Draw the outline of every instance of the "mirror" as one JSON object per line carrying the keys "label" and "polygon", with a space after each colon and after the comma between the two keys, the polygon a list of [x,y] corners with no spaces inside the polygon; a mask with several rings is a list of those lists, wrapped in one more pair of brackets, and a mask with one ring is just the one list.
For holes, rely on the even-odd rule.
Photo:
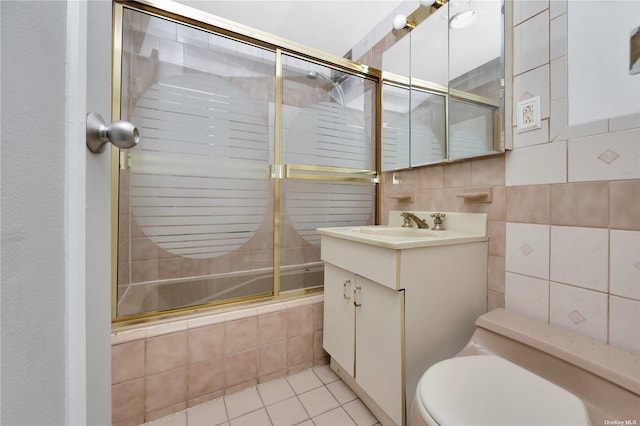
{"label": "mirror", "polygon": [[404,29],[405,35],[383,53],[382,66],[384,83],[383,90],[382,171],[389,171],[504,152],[504,121],[502,115],[504,99],[504,62],[503,47],[504,21],[502,0],[451,0],[440,7],[421,7],[408,16],[407,20],[417,22],[414,29]]}

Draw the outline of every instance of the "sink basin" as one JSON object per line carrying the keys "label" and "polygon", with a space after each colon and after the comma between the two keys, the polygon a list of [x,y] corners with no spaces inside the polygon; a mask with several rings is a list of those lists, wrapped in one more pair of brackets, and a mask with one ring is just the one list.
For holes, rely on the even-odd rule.
{"label": "sink basin", "polygon": [[379,226],[366,226],[362,227],[356,227],[351,229],[352,232],[357,232],[370,235],[379,236],[399,237],[408,238],[441,238],[446,235],[446,231],[435,231],[427,229],[397,227]]}

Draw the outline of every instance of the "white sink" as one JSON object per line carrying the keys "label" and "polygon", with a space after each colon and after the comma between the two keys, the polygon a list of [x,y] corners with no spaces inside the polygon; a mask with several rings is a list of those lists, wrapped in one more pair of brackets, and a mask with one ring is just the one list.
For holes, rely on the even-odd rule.
{"label": "white sink", "polygon": [[350,229],[353,232],[358,232],[364,234],[386,237],[420,238],[441,238],[447,235],[447,231],[435,231],[427,229],[395,227],[378,225],[380,226],[373,226],[355,227]]}
{"label": "white sink", "polygon": [[[431,229],[407,228],[401,226],[402,218],[399,211],[390,211],[390,225],[377,225],[344,227],[320,228],[316,231],[321,235],[348,240],[380,247],[395,249],[402,249],[464,243],[487,240],[487,215],[483,213],[446,213],[445,222],[446,230],[436,231]],[[414,212],[419,217],[430,217],[430,212]]]}

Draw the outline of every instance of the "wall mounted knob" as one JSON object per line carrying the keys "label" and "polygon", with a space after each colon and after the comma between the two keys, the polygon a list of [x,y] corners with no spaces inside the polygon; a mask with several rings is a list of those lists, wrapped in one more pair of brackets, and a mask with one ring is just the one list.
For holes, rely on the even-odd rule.
{"label": "wall mounted knob", "polygon": [[102,117],[97,113],[91,113],[87,114],[86,129],[86,144],[90,151],[94,153],[100,153],[104,151],[106,142],[110,142],[117,147],[121,149],[129,149],[134,147],[138,144],[140,139],[138,130],[132,123],[125,121],[116,121],[107,125]]}

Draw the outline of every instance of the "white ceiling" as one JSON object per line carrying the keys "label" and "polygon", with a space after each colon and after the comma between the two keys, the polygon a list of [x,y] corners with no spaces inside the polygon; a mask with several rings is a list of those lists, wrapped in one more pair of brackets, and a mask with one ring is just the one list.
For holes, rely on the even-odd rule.
{"label": "white ceiling", "polygon": [[178,2],[223,18],[297,42],[316,49],[342,57],[353,47],[368,35],[382,22],[391,30],[393,17],[397,9],[406,9],[409,4],[414,4],[412,11],[419,6],[419,0],[293,0],[287,1],[269,0],[178,0]]}

